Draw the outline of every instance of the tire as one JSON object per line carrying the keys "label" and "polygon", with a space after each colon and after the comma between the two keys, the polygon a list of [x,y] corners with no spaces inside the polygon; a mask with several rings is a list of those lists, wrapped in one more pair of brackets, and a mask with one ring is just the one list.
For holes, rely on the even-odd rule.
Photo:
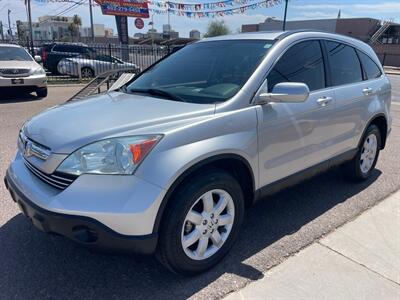
{"label": "tire", "polygon": [[48,93],[48,89],[47,88],[44,88],[36,90],[36,93],[39,98],[43,98],[47,97]]}
{"label": "tire", "polygon": [[[162,219],[157,255],[158,260],[172,272],[189,275],[193,275],[204,271],[216,265],[228,252],[237,238],[243,219],[245,206],[243,194],[240,186],[236,179],[224,171],[215,169],[195,175],[179,187],[170,200]],[[197,214],[196,216],[201,218],[197,224],[187,221],[189,211],[194,212],[203,210],[206,215]],[[203,199],[212,194],[211,202],[215,205],[208,215],[207,209],[204,205]],[[198,240],[185,249],[183,240],[191,236],[199,236]],[[221,194],[226,200],[227,204],[225,209],[218,215],[218,204],[221,204]],[[200,242],[208,239],[205,253],[201,256]],[[223,225],[229,221],[233,222],[227,225]],[[222,239],[215,239],[219,235]],[[216,216],[211,216],[214,211]],[[219,240],[218,244],[214,241]]]}
{"label": "tire", "polygon": [[[348,179],[352,181],[363,181],[369,178],[375,167],[378,159],[382,141],[381,138],[381,134],[379,128],[375,125],[370,125],[364,135],[359,146],[358,151],[355,157],[350,161],[342,165],[342,171],[344,176]],[[369,146],[370,143],[375,144],[375,146]]]}
{"label": "tire", "polygon": [[92,78],[96,77],[94,76],[94,72],[91,68],[87,67],[85,67],[81,69],[81,72],[82,78]]}

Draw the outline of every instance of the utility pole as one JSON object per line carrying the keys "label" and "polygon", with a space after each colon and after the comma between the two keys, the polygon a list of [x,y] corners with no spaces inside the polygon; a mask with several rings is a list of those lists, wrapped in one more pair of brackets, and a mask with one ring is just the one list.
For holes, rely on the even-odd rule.
{"label": "utility pole", "polygon": [[27,0],[28,10],[28,16],[30,40],[30,51],[32,56],[34,57],[34,53],[33,38],[33,29],[32,22],[31,5],[31,0]]}
{"label": "utility pole", "polygon": [[168,25],[169,30],[168,35],[169,33],[169,39],[171,39],[171,28],[172,30],[170,23],[170,14],[169,1],[166,2],[167,7],[167,11]]}
{"label": "utility pole", "polygon": [[287,17],[288,1],[290,0],[285,0],[285,9],[284,14],[283,27],[283,31],[287,30],[286,29],[286,21]]}
{"label": "utility pole", "polygon": [[94,24],[93,19],[93,13],[92,4],[92,0],[89,0],[90,17],[91,29],[91,33],[92,41],[95,42]]}
{"label": "utility pole", "polygon": [[2,42],[4,42],[4,37],[3,24],[1,20],[0,23],[0,33]]}
{"label": "utility pole", "polygon": [[154,12],[151,17],[151,25],[152,33],[151,31],[152,46],[152,51],[154,48],[154,20],[153,22]]}
{"label": "utility pole", "polygon": [[11,39],[12,40],[13,40],[12,31],[10,17],[11,10],[9,8],[8,11],[8,28],[9,28],[8,32]]}

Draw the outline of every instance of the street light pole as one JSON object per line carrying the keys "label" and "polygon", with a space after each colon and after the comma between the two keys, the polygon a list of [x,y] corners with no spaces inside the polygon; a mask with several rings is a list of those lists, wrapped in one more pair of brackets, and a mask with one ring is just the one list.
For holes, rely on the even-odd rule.
{"label": "street light pole", "polygon": [[91,33],[92,41],[95,42],[94,26],[93,17],[92,0],[89,0],[90,16],[91,29]]}
{"label": "street light pole", "polygon": [[287,30],[286,29],[286,21],[287,17],[288,1],[290,0],[285,0],[285,9],[284,14],[283,27],[283,31]]}

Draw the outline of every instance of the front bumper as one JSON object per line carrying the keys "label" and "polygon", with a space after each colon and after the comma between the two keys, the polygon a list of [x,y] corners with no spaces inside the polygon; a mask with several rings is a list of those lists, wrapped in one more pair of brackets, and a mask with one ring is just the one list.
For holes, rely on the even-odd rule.
{"label": "front bumper", "polygon": [[[12,78],[4,77],[0,76],[0,87],[15,88],[25,87],[40,88],[45,88],[47,85],[47,78],[45,74],[41,75],[33,75],[26,77],[18,77]],[[14,79],[22,79],[24,83],[13,84],[12,81]]]}
{"label": "front bumper", "polygon": [[19,206],[24,215],[32,222],[35,227],[47,233],[54,233],[67,237],[76,242],[86,246],[104,249],[117,250],[142,254],[153,254],[157,245],[157,234],[152,234],[145,236],[130,236],[119,234],[96,220],[86,217],[56,213],[43,209],[31,202],[17,187],[9,178],[8,173],[4,180],[7,188],[10,193],[12,198]]}
{"label": "front bumper", "polygon": [[21,204],[23,212],[31,219],[34,225],[43,231],[57,233],[72,239],[77,242],[90,246],[127,250],[140,253],[152,253],[156,247],[157,237],[154,226],[160,204],[165,194],[164,190],[135,176],[81,175],[67,188],[61,191],[54,188],[37,177],[26,167],[20,152],[19,152],[7,171],[6,178],[6,183],[15,201]]}

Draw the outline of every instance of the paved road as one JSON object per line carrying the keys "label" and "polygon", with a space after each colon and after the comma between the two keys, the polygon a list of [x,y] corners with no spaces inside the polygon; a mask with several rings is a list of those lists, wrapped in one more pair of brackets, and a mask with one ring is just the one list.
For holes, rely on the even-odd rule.
{"label": "paved road", "polygon": [[[400,146],[400,105],[393,104],[393,112],[395,119],[393,129],[387,147],[381,156],[376,171],[368,182],[357,184],[350,184],[343,180],[337,170],[333,170],[262,201],[251,208],[247,213],[245,223],[238,242],[232,251],[223,262],[211,271],[193,278],[184,278],[173,275],[160,266],[153,258],[92,253],[61,237],[45,235],[32,227],[11,200],[4,186],[0,184],[0,299],[35,299],[53,298],[62,299],[86,298],[91,299],[178,299],[190,297],[201,299],[220,298],[232,291],[241,288],[249,282],[261,278],[264,272],[311,243],[352,219],[387,196],[400,188],[400,164],[398,150]],[[48,99],[38,100],[32,98],[27,100],[6,98],[0,101],[0,176],[4,176],[6,168],[15,153],[17,132],[24,120],[43,109],[61,102],[75,91],[71,88],[51,88]]]}
{"label": "paved road", "polygon": [[392,94],[392,98],[394,102],[400,103],[400,75],[389,75],[393,89]]}

